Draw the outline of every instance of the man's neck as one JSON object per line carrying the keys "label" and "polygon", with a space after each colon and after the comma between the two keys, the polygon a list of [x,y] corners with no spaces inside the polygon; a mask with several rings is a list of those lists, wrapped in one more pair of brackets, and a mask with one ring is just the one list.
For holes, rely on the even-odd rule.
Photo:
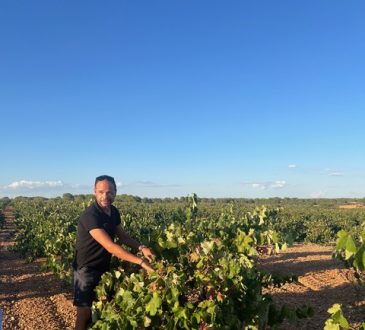
{"label": "man's neck", "polygon": [[111,216],[111,206],[107,207],[103,207],[99,204],[97,203],[99,207],[100,207],[103,212],[110,216]]}

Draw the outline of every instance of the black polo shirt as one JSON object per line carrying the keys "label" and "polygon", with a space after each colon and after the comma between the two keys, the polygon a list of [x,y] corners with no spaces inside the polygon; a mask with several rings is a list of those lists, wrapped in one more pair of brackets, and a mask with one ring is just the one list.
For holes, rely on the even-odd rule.
{"label": "black polo shirt", "polygon": [[104,213],[98,204],[95,202],[82,213],[78,222],[76,244],[75,268],[79,269],[83,267],[89,267],[103,272],[108,271],[110,266],[111,254],[90,235],[90,230],[98,228],[105,230],[112,240],[114,240],[117,225],[121,223],[121,219],[119,211],[112,204],[111,209],[111,216]]}

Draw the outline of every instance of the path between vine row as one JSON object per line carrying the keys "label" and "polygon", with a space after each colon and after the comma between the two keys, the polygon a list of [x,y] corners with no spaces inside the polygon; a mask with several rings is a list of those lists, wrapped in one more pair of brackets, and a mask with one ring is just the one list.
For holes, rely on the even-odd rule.
{"label": "path between vine row", "polygon": [[[260,261],[260,267],[280,274],[293,274],[299,276],[299,283],[286,284],[281,288],[273,288],[269,290],[276,302],[280,305],[284,303],[294,306],[311,305],[315,311],[314,318],[301,320],[297,325],[284,324],[281,329],[323,329],[324,322],[329,316],[327,309],[335,303],[342,304],[345,315],[353,327],[365,320],[365,286],[361,287],[355,284],[352,270],[345,269],[335,260],[330,257],[333,247],[317,245],[295,245],[279,255],[263,257]],[[51,273],[42,270],[43,259],[38,259],[34,262],[28,263],[10,249],[14,242],[15,231],[11,209],[9,207],[5,212],[6,220],[5,225],[0,231],[0,307],[3,312],[3,330],[63,329],[73,329],[75,320],[75,309],[72,303],[72,292],[71,287],[64,284]]]}
{"label": "path between vine row", "polygon": [[325,322],[330,316],[327,311],[335,303],[341,304],[345,316],[349,322],[352,330],[357,327],[365,320],[365,285],[360,286],[356,281],[354,275],[354,271],[344,268],[339,261],[332,258],[333,246],[326,246],[314,244],[305,244],[300,245],[295,245],[289,248],[284,252],[274,256],[264,257],[260,261],[260,267],[275,273],[283,275],[298,275],[298,283],[290,283],[286,284],[280,288],[271,288],[269,291],[275,301],[279,306],[285,304],[298,307],[304,305],[312,306],[314,310],[315,315],[311,318],[300,320],[297,325],[285,324],[280,329],[323,329]]}
{"label": "path between vine row", "polygon": [[46,272],[41,269],[45,259],[39,259],[29,264],[16,253],[10,250],[14,244],[15,228],[13,222],[13,217],[10,207],[4,211],[5,217],[5,225],[0,231],[0,307],[3,312],[3,330],[31,330],[40,329],[55,330],[74,329],[76,311],[72,303],[72,292],[71,287],[63,283],[50,272]]}

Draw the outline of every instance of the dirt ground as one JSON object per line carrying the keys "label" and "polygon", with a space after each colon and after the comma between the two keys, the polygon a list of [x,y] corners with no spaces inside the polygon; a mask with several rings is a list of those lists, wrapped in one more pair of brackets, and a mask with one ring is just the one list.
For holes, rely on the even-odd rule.
{"label": "dirt ground", "polygon": [[[296,325],[284,324],[281,329],[323,329],[324,323],[329,316],[327,309],[335,303],[342,304],[345,315],[353,327],[365,320],[365,285],[360,287],[354,283],[352,271],[345,269],[335,260],[331,258],[332,247],[315,245],[296,245],[277,256],[263,257],[260,263],[262,268],[282,274],[293,274],[299,276],[299,284],[287,284],[281,288],[275,288],[268,290],[279,305],[285,303],[293,306],[310,305],[314,308],[315,314],[312,318],[302,320]],[[6,213],[6,224],[0,231],[0,308],[3,312],[3,330],[63,329],[73,329],[75,320],[75,309],[72,304],[72,295],[71,288],[63,284],[49,272],[41,271],[42,258],[32,263],[27,263],[9,248],[13,245],[15,229],[12,223],[12,215],[9,209]]]}
{"label": "dirt ground", "polygon": [[27,263],[16,253],[10,249],[13,244],[15,230],[12,220],[11,209],[6,212],[6,222],[4,227],[0,231],[0,307],[3,313],[3,321],[2,325],[4,330],[16,330],[20,329],[28,330],[45,329],[50,330],[73,329],[76,315],[74,307],[72,303],[72,292],[71,287],[63,284],[54,275],[49,272],[43,272],[41,268],[43,260],[39,259],[32,263]]}
{"label": "dirt ground", "polygon": [[340,263],[331,257],[333,246],[326,246],[311,244],[309,245],[296,245],[291,247],[286,251],[275,256],[265,257],[261,260],[261,267],[276,273],[284,275],[294,274],[298,276],[299,283],[289,283],[280,288],[271,288],[269,291],[278,305],[287,304],[293,306],[310,305],[314,310],[315,314],[312,318],[300,320],[298,325],[285,324],[280,328],[284,329],[323,329],[324,324],[330,315],[326,312],[333,304],[338,303],[342,305],[342,309],[345,316],[349,322],[352,329],[358,327],[365,318],[365,285],[360,286],[356,283],[353,270],[344,269]]}

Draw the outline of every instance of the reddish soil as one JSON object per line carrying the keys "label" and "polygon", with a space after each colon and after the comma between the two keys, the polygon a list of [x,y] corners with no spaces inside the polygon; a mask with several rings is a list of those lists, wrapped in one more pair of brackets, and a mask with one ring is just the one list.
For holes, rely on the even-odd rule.
{"label": "reddish soil", "polygon": [[358,328],[362,321],[365,321],[365,284],[361,286],[356,282],[353,271],[348,269],[343,268],[340,262],[332,258],[333,246],[325,246],[312,244],[308,245],[298,245],[288,248],[288,250],[276,256],[264,257],[261,261],[261,266],[266,269],[279,274],[286,275],[292,274],[298,276],[298,283],[289,283],[280,288],[271,288],[269,291],[278,305],[287,304],[293,306],[309,305],[314,309],[315,315],[311,318],[299,320],[299,324],[294,325],[290,324],[286,324],[279,329],[323,329],[324,323],[330,316],[327,311],[333,304],[338,303],[342,305],[343,312],[350,324],[352,329]]}
{"label": "reddish soil", "polygon": [[54,330],[73,329],[76,315],[74,306],[72,304],[72,292],[71,287],[64,284],[51,273],[42,271],[41,267],[43,259],[39,259],[31,263],[27,263],[16,253],[11,250],[14,238],[15,231],[11,209],[7,209],[5,213],[6,219],[5,225],[0,231],[0,307],[3,313],[3,323],[2,325],[4,330],[15,330],[22,329],[26,330],[45,329]]}
{"label": "reddish soil", "polygon": [[[342,267],[340,263],[331,258],[332,246],[306,245],[296,245],[277,256],[263,257],[260,263],[262,268],[282,274],[293,274],[299,276],[299,283],[287,284],[280,288],[272,288],[268,291],[273,295],[274,300],[280,305],[285,303],[292,306],[311,305],[316,312],[313,318],[301,320],[297,325],[285,324],[280,329],[323,329],[325,321],[329,316],[326,310],[335,303],[341,303],[346,317],[353,327],[358,325],[365,320],[365,285],[361,287],[354,282],[353,272]],[[3,312],[3,330],[64,329],[73,329],[75,320],[75,309],[72,304],[72,292],[70,287],[64,284],[49,272],[45,272],[41,270],[42,260],[40,259],[32,263],[27,263],[16,253],[11,250],[15,233],[15,229],[13,225],[11,209],[7,209],[5,225],[0,231],[0,307]]]}

